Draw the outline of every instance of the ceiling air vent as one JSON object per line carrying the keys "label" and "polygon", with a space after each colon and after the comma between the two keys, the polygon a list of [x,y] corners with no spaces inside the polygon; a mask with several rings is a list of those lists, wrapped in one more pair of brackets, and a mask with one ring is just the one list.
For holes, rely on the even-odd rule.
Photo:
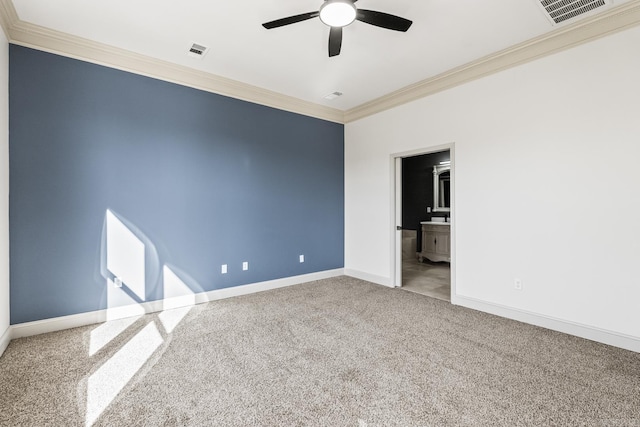
{"label": "ceiling air vent", "polygon": [[559,24],[565,22],[582,15],[588,14],[609,4],[612,0],[535,0],[542,8],[550,20],[555,24]]}
{"label": "ceiling air vent", "polygon": [[188,56],[193,57],[200,59],[205,56],[206,53],[208,49],[207,47],[196,43],[192,43],[190,47],[188,52]]}
{"label": "ceiling air vent", "polygon": [[324,99],[331,100],[335,99],[343,95],[343,93],[338,91],[336,91],[334,92],[329,94],[323,97]]}

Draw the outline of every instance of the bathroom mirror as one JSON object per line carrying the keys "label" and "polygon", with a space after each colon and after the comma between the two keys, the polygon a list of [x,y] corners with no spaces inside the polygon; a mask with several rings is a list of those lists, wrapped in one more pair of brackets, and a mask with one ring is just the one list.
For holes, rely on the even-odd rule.
{"label": "bathroom mirror", "polygon": [[435,165],[433,169],[434,206],[433,212],[450,212],[450,165]]}

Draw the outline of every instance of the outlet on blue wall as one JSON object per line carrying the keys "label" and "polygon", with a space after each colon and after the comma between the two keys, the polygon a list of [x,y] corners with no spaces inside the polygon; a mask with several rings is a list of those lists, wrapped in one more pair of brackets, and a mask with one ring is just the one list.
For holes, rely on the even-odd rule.
{"label": "outlet on blue wall", "polygon": [[[343,267],[344,215],[344,126],[22,47],[10,45],[10,188],[11,324],[109,308],[117,299],[110,299],[110,281],[121,278],[126,296],[136,302],[162,299],[167,292],[167,269],[194,293]],[[221,264],[228,264],[228,274],[221,274]],[[250,263],[247,272],[242,270],[243,261]],[[300,254],[305,254],[305,263],[298,262]]]}

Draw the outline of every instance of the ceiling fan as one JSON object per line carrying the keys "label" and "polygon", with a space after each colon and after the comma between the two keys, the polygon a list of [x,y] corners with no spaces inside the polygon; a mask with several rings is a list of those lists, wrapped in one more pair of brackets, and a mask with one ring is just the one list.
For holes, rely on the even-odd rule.
{"label": "ceiling fan", "polygon": [[342,42],[342,29],[356,20],[372,25],[396,31],[406,32],[412,24],[412,21],[393,15],[381,12],[356,8],[354,3],[358,0],[325,0],[318,11],[310,12],[283,18],[262,24],[267,29],[271,29],[303,21],[317,17],[325,24],[330,27],[328,48],[329,54],[329,58],[340,54]]}

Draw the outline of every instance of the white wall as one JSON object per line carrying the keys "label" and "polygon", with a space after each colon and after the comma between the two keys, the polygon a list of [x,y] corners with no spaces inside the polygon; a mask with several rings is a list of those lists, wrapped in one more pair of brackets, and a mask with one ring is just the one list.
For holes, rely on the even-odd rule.
{"label": "white wall", "polygon": [[[391,241],[390,154],[453,142],[455,146],[455,191],[456,301],[464,305],[473,299],[496,306],[575,324],[640,343],[640,134],[640,28],[634,28],[360,120],[346,125],[345,224],[345,270],[391,283],[390,247]],[[515,277],[522,279],[524,290],[513,290]]]}
{"label": "white wall", "polygon": [[4,33],[0,29],[0,356],[8,343],[10,318],[9,307],[9,183],[8,125],[8,43]]}

